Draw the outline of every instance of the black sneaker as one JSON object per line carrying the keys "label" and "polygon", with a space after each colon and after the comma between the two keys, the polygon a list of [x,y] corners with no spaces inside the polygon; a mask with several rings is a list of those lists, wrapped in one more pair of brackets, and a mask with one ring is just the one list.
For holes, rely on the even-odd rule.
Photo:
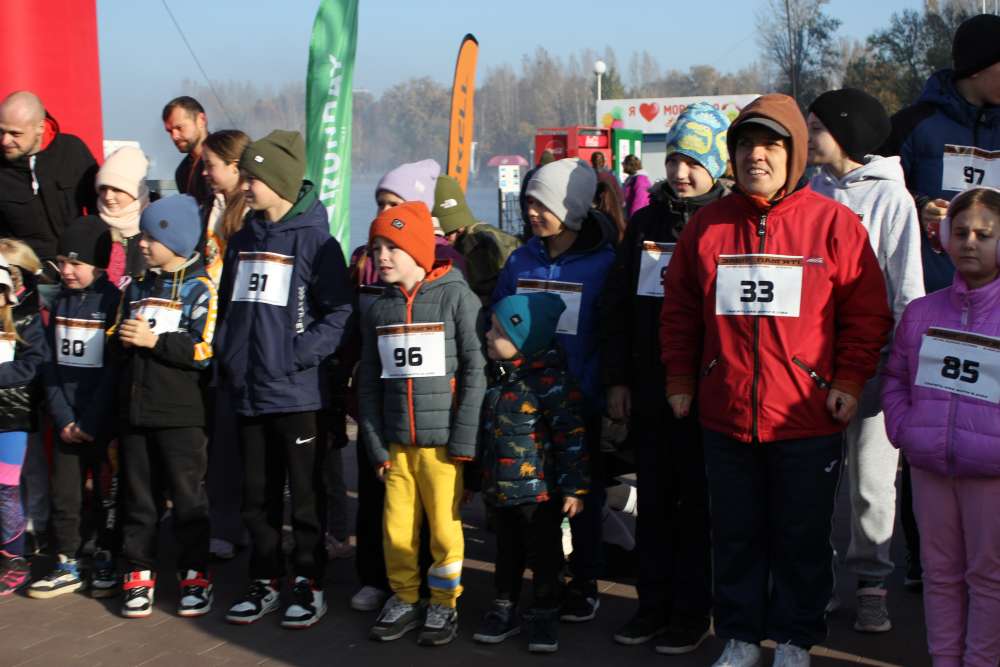
{"label": "black sneaker", "polygon": [[25,558],[17,556],[13,557],[3,557],[0,563],[0,597],[11,595],[22,589],[30,580],[30,566]]}
{"label": "black sneaker", "polygon": [[553,653],[557,651],[559,646],[558,637],[558,629],[560,617],[560,609],[531,609],[525,616],[528,632],[528,651],[535,653]]}
{"label": "black sneaker", "polygon": [[694,627],[669,627],[655,646],[655,651],[660,654],[675,655],[690,653],[696,650],[711,633],[708,625]]}
{"label": "black sneaker", "polygon": [[595,619],[600,603],[595,582],[591,581],[581,585],[572,582],[565,588],[565,597],[561,605],[560,620],[571,622],[585,622]]}
{"label": "black sneaker", "polygon": [[473,636],[474,641],[489,644],[497,644],[512,636],[519,634],[521,630],[520,624],[517,619],[516,606],[511,600],[494,600],[492,607],[485,614],[479,629]]}
{"label": "black sneaker", "polygon": [[207,574],[193,570],[187,570],[180,582],[180,599],[177,609],[177,615],[184,617],[198,617],[206,614],[211,610],[213,598],[213,586]]}
{"label": "black sneaker", "polygon": [[107,551],[99,551],[94,556],[90,582],[90,595],[94,598],[104,598],[113,597],[118,594],[119,578],[113,556]]}
{"label": "black sneaker", "polygon": [[242,625],[248,625],[279,608],[279,585],[277,580],[257,579],[251,581],[246,594],[229,608],[226,617],[227,622]]}
{"label": "black sneaker", "polygon": [[667,628],[667,623],[663,614],[658,612],[639,611],[623,626],[614,634],[614,641],[624,645],[637,645],[645,643],[662,634]]}
{"label": "black sneaker", "polygon": [[314,625],[325,615],[327,608],[323,591],[316,585],[315,580],[299,576],[294,581],[291,595],[292,601],[286,609],[281,623],[282,627],[293,629],[303,629]]}
{"label": "black sneaker", "polygon": [[123,592],[125,596],[121,609],[122,616],[128,618],[139,618],[146,617],[151,614],[154,601],[155,585],[155,578],[151,571],[132,571],[125,575],[123,586]]}
{"label": "black sneaker", "polygon": [[406,602],[394,595],[385,604],[375,624],[369,632],[369,638],[378,641],[392,641],[400,638],[408,632],[421,626],[423,622],[424,611],[422,602],[411,604]]}
{"label": "black sneaker", "polygon": [[458,628],[458,614],[455,608],[437,604],[431,604],[427,609],[424,623],[418,638],[418,644],[425,646],[438,646],[448,644],[456,637]]}

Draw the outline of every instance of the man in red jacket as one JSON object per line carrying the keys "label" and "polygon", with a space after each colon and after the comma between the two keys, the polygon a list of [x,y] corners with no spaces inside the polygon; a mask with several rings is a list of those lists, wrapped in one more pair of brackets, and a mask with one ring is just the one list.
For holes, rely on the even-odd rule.
{"label": "man in red jacket", "polygon": [[666,276],[660,333],[669,404],[677,417],[686,415],[697,390],[712,510],[715,634],[729,641],[716,667],[751,667],[760,661],[760,641],[770,638],[778,643],[774,666],[809,665],[809,647],[826,639],[824,609],[834,586],[829,532],[843,455],[842,432],[857,409],[857,399],[866,380],[874,375],[881,348],[892,326],[883,280],[865,231],[854,212],[800,184],[807,157],[807,126],[795,102],[785,95],[765,95],[744,109],[730,129],[727,140],[737,184],[733,194],[703,208],[683,230]]}

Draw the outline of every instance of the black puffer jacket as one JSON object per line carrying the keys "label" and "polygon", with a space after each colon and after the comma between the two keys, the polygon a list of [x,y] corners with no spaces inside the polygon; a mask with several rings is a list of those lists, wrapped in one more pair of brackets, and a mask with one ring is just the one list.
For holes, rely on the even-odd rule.
{"label": "black puffer jacket", "polygon": [[15,343],[13,360],[0,364],[0,432],[16,431],[37,432],[37,408],[42,398],[41,369],[48,356],[48,349],[39,311],[38,293],[32,289],[22,293],[13,313],[16,332],[19,339]]}

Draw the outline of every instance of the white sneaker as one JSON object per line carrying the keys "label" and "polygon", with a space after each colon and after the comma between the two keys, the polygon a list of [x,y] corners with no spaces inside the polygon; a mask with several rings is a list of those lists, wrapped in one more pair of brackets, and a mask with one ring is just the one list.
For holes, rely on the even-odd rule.
{"label": "white sneaker", "polygon": [[761,652],[759,645],[749,643],[734,639],[731,639],[727,641],[724,651],[721,656],[711,667],[756,667],[760,664]]}
{"label": "white sneaker", "polygon": [[809,667],[811,660],[809,652],[807,650],[791,644],[778,644],[776,648],[773,667]]}
{"label": "white sneaker", "polygon": [[351,608],[357,611],[367,612],[380,610],[388,597],[387,592],[372,586],[363,586],[351,599],[350,604]]}
{"label": "white sneaker", "polygon": [[315,624],[326,614],[327,607],[323,590],[316,586],[316,581],[298,575],[295,579],[291,594],[292,602],[286,609],[281,623],[282,627],[298,629],[306,628]]}
{"label": "white sneaker", "polygon": [[229,541],[217,538],[210,538],[209,551],[212,556],[221,560],[229,560],[235,557],[235,546]]}

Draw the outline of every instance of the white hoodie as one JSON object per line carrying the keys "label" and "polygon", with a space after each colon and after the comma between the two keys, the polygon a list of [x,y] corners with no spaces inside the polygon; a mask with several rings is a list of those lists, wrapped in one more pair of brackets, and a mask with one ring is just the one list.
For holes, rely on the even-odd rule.
{"label": "white hoodie", "polygon": [[810,184],[815,191],[843,204],[855,212],[868,232],[870,242],[884,276],[890,305],[897,324],[907,304],[912,300],[924,295],[918,214],[912,196],[905,187],[904,176],[899,157],[884,157],[869,154],[864,165],[837,179],[826,165],[811,179]]}

